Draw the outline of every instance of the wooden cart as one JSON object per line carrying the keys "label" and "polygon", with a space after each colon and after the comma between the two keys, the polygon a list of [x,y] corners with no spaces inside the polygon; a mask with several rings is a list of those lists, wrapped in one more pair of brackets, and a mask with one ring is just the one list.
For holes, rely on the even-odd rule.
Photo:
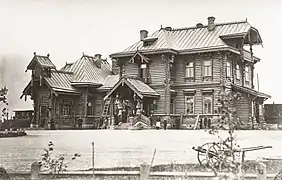
{"label": "wooden cart", "polygon": [[218,168],[221,170],[229,167],[233,163],[230,163],[234,158],[234,156],[236,156],[235,158],[239,158],[240,154],[241,156],[241,163],[244,163],[245,157],[246,152],[259,150],[263,149],[272,148],[272,146],[260,146],[244,148],[236,148],[232,149],[230,145],[229,145],[225,142],[209,142],[197,147],[193,147],[192,149],[196,151],[197,151],[197,158],[200,164],[205,166],[210,167],[210,166]]}

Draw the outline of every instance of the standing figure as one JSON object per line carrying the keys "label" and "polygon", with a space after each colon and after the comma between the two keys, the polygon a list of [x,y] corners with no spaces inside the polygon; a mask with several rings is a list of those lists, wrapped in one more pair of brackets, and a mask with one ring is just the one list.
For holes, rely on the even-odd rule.
{"label": "standing figure", "polygon": [[207,117],[204,117],[204,127],[206,130],[207,127],[207,122],[208,124],[207,120],[208,121]]}
{"label": "standing figure", "polygon": [[157,118],[156,124],[156,128],[157,130],[161,128],[161,121],[159,115]]}
{"label": "standing figure", "polygon": [[209,118],[207,124],[209,130],[211,127],[211,119]]}
{"label": "standing figure", "polygon": [[203,120],[201,119],[199,120],[200,128],[201,129],[203,129]]}
{"label": "standing figure", "polygon": [[164,130],[168,129],[167,128],[167,119],[165,117],[163,124],[164,122]]}

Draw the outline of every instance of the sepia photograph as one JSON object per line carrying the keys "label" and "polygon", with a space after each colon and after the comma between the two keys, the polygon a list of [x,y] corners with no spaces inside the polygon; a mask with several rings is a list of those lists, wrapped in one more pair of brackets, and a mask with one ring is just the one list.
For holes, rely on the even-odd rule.
{"label": "sepia photograph", "polygon": [[0,180],[253,180],[282,180],[282,84],[279,80],[282,76],[282,61],[280,55],[282,38],[281,33],[282,1],[276,0],[263,1],[229,0],[62,0],[0,0]]}

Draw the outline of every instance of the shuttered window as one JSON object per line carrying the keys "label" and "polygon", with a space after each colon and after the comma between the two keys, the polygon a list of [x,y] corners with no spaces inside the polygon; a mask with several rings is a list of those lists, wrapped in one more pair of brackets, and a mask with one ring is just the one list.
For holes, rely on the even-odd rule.
{"label": "shuttered window", "polygon": [[208,77],[212,76],[212,65],[211,60],[206,60],[208,61],[204,61],[203,64],[203,74],[205,77],[208,76],[210,76]]}
{"label": "shuttered window", "polygon": [[186,78],[193,78],[194,76],[194,63],[192,62],[188,62],[186,66]]}
{"label": "shuttered window", "polygon": [[194,96],[185,96],[185,114],[194,114]]}

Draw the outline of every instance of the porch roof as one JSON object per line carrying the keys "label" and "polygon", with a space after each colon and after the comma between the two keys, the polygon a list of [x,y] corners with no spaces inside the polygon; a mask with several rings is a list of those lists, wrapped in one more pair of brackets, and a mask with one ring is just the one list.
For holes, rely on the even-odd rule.
{"label": "porch roof", "polygon": [[267,94],[260,92],[250,88],[240,86],[235,84],[231,84],[231,86],[232,88],[246,92],[255,96],[268,99],[272,97],[271,96]]}
{"label": "porch roof", "polygon": [[159,97],[160,95],[154,90],[149,86],[143,82],[135,78],[131,77],[122,77],[115,85],[106,95],[104,98],[105,101],[112,93],[116,91],[116,90],[119,86],[123,86],[123,84],[125,84],[132,90],[142,99],[144,98],[142,97]]}

